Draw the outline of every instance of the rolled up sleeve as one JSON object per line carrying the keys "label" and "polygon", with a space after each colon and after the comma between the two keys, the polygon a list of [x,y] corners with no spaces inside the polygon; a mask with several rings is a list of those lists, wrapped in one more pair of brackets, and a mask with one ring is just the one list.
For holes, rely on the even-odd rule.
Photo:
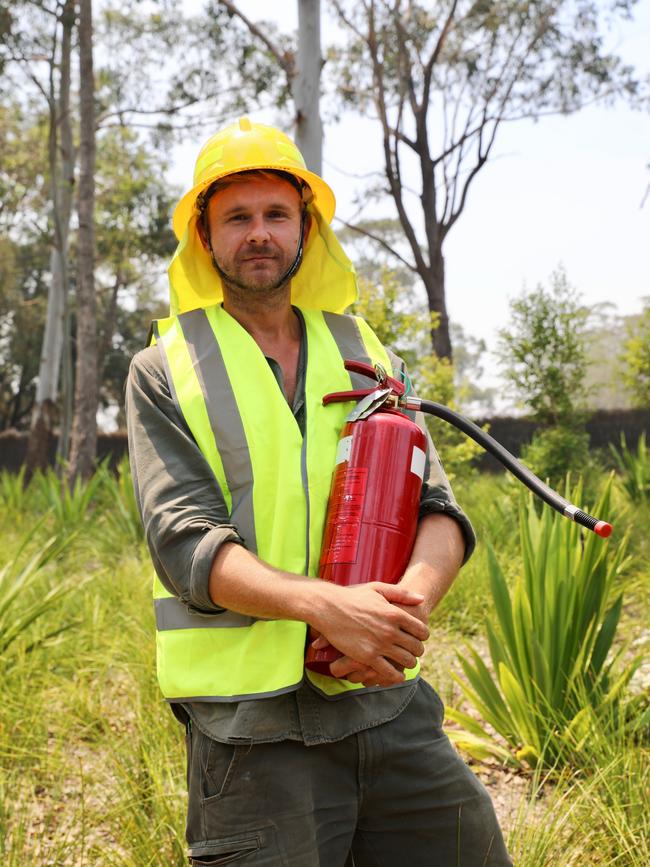
{"label": "rolled up sleeve", "polygon": [[476,536],[468,517],[458,504],[453,493],[432,440],[424,425],[424,419],[421,413],[416,413],[416,420],[425,430],[428,444],[425,471],[420,500],[419,519],[430,513],[443,512],[454,518],[459,524],[465,540],[465,550],[462,565],[466,563],[471,556],[476,546]]}

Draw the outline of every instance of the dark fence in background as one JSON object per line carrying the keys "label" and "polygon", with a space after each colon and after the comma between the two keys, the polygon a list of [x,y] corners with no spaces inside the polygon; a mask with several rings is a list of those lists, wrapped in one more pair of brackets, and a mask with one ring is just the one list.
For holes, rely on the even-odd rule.
{"label": "dark fence in background", "polygon": [[[592,415],[586,426],[592,449],[607,449],[609,443],[619,448],[622,433],[629,447],[635,448],[641,434],[650,430],[650,409],[638,409],[636,410],[599,410]],[[523,445],[529,442],[538,426],[534,422],[523,418],[498,417],[477,421],[478,425],[489,424],[488,432],[492,436],[514,455],[519,456]],[[489,471],[502,470],[502,465],[490,455],[486,454],[479,459],[479,468]]]}
{"label": "dark fence in background", "polygon": [[[17,473],[24,462],[27,446],[28,433],[11,430],[0,433],[0,470],[8,470]],[[117,431],[110,434],[98,434],[97,453],[99,462],[108,458],[110,467],[114,469],[122,457],[127,454],[127,440],[126,431]],[[49,465],[54,466],[56,462],[57,436],[51,436],[48,452]]]}
{"label": "dark fence in background", "polygon": [[[621,434],[625,435],[628,445],[634,448],[640,435],[650,429],[650,409],[631,410],[597,411],[586,424],[592,448],[607,448],[609,442],[619,447]],[[519,456],[522,446],[530,440],[536,428],[533,422],[523,418],[497,417],[478,421],[479,425],[489,424],[489,433],[514,455]],[[27,443],[27,434],[11,430],[0,433],[0,470],[6,469],[17,473],[24,461]],[[127,452],[127,440],[125,430],[109,434],[99,434],[98,439],[98,457],[100,461],[108,457],[110,466],[114,467]],[[501,464],[486,453],[479,461],[480,468],[489,471],[502,470]],[[56,451],[56,437],[52,437],[49,453],[50,464],[54,466]]]}

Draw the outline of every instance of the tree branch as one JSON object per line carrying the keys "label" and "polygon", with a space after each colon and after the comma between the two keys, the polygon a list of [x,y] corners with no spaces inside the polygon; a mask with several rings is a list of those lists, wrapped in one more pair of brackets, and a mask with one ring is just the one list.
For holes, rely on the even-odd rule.
{"label": "tree branch", "polygon": [[368,12],[368,35],[363,39],[368,48],[372,64],[373,78],[375,85],[375,93],[374,102],[382,125],[384,158],[386,175],[402,227],[412,251],[416,264],[416,270],[424,271],[428,268],[423,256],[416,235],[405,208],[402,193],[393,160],[390,131],[387,115],[387,103],[381,64],[378,52],[377,35],[375,27],[375,7],[374,0],[370,1]]}
{"label": "tree branch", "polygon": [[335,219],[347,228],[364,236],[369,238],[378,244],[393,256],[411,271],[417,274],[417,269],[414,264],[405,259],[400,253],[381,237],[367,230],[348,222],[342,218],[337,216]]}
{"label": "tree branch", "polygon": [[428,105],[430,98],[430,92],[433,69],[447,40],[448,35],[452,28],[454,17],[459,0],[453,0],[452,4],[438,39],[430,57],[423,70],[423,87],[422,106]]}
{"label": "tree branch", "polygon": [[226,8],[230,15],[239,18],[253,35],[264,44],[276,60],[285,73],[290,84],[295,74],[295,61],[293,55],[286,52],[282,52],[278,46],[273,42],[261,28],[242,13],[232,0],[217,0],[221,5]]}

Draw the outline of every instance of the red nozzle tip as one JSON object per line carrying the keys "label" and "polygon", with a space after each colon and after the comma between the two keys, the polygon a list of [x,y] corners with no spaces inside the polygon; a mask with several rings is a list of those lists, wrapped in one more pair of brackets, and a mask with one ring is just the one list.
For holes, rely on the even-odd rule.
{"label": "red nozzle tip", "polygon": [[612,525],[604,521],[598,521],[594,528],[594,532],[602,538],[606,538],[610,536],[613,530]]}

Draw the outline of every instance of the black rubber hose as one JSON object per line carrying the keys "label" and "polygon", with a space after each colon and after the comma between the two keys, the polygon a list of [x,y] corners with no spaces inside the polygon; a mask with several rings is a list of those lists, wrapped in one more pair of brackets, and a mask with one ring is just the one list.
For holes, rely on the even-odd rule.
{"label": "black rubber hose", "polygon": [[508,470],[534,493],[555,510],[604,538],[609,536],[613,530],[611,524],[586,514],[544,483],[527,467],[492,437],[468,419],[445,406],[432,401],[409,398],[400,401],[407,409],[419,409],[424,412],[442,419],[459,429],[475,441],[491,454]]}

